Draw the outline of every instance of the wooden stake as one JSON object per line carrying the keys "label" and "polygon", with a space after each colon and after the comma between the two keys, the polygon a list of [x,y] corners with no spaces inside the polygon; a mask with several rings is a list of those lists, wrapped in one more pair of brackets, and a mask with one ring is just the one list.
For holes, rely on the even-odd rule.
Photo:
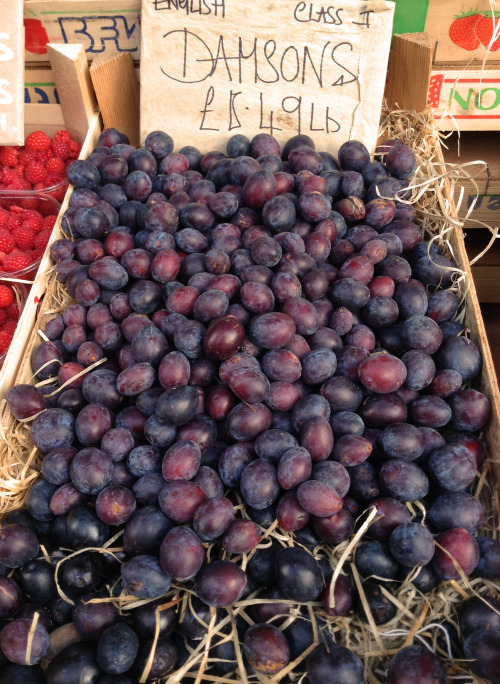
{"label": "wooden stake", "polygon": [[112,127],[127,135],[131,145],[139,146],[139,89],[136,75],[131,55],[127,53],[117,53],[110,56],[104,53],[94,59],[90,68],[90,73],[103,119],[104,127],[108,128]]}
{"label": "wooden stake", "polygon": [[75,44],[47,44],[47,51],[51,66],[65,123],[67,127],[79,133],[84,140],[94,116],[97,104],[90,76],[87,59],[83,45]]}
{"label": "wooden stake", "polygon": [[432,62],[432,46],[429,37],[424,33],[394,35],[392,49],[389,57],[388,72],[388,80],[385,92],[388,108],[408,109],[420,112],[426,108],[428,103],[428,93]]}

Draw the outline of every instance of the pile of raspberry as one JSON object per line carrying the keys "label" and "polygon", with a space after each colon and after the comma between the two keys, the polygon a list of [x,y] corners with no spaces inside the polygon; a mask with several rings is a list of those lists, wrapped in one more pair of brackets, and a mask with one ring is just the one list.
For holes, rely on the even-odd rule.
{"label": "pile of raspberry", "polygon": [[[24,147],[4,146],[0,147],[0,190],[42,190],[56,186],[66,180],[66,167],[74,160],[78,158],[80,151],[80,145],[73,139],[68,131],[58,130],[53,139],[43,131],[38,130],[27,136]],[[62,199],[66,189],[65,184],[59,191],[59,196],[55,199]]]}
{"label": "pile of raspberry", "polygon": [[12,287],[6,284],[0,283],[0,356],[6,353],[8,349],[16,329],[19,317],[19,310],[16,298],[13,291]]}
{"label": "pile of raspberry", "polygon": [[8,273],[14,273],[24,269],[35,263],[44,253],[57,217],[56,215],[48,215],[44,217],[40,212],[33,209],[26,209],[13,203],[8,209],[0,207],[0,271]]}

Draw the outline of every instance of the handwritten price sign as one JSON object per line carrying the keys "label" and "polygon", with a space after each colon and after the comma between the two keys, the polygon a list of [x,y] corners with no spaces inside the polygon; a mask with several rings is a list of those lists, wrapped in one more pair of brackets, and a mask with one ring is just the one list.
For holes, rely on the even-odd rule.
{"label": "handwritten price sign", "polygon": [[141,85],[141,139],[154,129],[167,130],[178,146],[195,143],[202,151],[224,149],[228,137],[239,132],[251,136],[261,132],[272,133],[281,143],[299,132],[312,136],[318,147],[334,151],[348,138],[360,138],[370,149],[375,145],[385,81],[391,34],[394,3],[383,0],[350,0],[334,5],[286,0],[261,0],[257,3],[238,0],[142,0]]}
{"label": "handwritten price sign", "polygon": [[12,144],[16,145],[24,143],[23,116],[24,87],[23,82],[24,52],[24,33],[22,21],[23,4],[17,0],[2,0],[2,21],[0,27],[0,145]]}

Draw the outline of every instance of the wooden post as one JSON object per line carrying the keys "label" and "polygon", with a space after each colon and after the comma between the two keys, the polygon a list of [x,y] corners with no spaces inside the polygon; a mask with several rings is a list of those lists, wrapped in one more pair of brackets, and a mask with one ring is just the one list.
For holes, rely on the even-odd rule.
{"label": "wooden post", "polygon": [[131,145],[139,146],[139,88],[132,58],[129,52],[125,53],[117,53],[110,56],[103,53],[94,59],[90,68],[90,73],[101,112],[105,129],[112,127],[127,135]]}
{"label": "wooden post", "polygon": [[428,106],[428,93],[432,62],[432,52],[433,48],[429,37],[424,33],[414,33],[408,34],[394,35],[392,47],[389,58],[388,71],[388,80],[385,92],[388,107],[392,109],[396,108],[413,110],[417,112],[423,111]]}
{"label": "wooden post", "polygon": [[77,44],[47,44],[47,51],[54,77],[65,123],[67,127],[85,135],[94,117],[97,104],[90,76],[87,59],[83,45]]}

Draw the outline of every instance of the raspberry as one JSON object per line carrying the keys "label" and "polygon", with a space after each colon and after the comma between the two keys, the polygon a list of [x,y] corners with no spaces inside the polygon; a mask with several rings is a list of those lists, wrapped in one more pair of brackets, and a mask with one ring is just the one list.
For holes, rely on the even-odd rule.
{"label": "raspberry", "polygon": [[39,151],[43,151],[50,150],[52,141],[48,135],[42,131],[36,131],[27,136],[25,142],[25,148],[31,150]]}
{"label": "raspberry", "polygon": [[34,185],[37,183],[44,181],[47,175],[47,172],[44,165],[40,162],[32,162],[26,167],[25,174],[25,179],[29,182]]}
{"label": "raspberry", "polygon": [[22,179],[16,177],[12,182],[7,185],[9,186],[7,186],[9,190],[30,190],[31,188],[31,183],[23,179]]}
{"label": "raspberry", "polygon": [[68,145],[69,151],[69,157],[72,159],[77,159],[79,155],[81,150],[81,146],[76,141],[72,140],[71,140]]}
{"label": "raspberry", "polygon": [[17,228],[12,232],[12,237],[14,241],[17,248],[23,251],[28,251],[34,249],[34,242],[35,234],[30,229],[23,227]]}
{"label": "raspberry", "polygon": [[[53,227],[56,223],[57,217],[56,215],[47,215],[43,220],[43,228],[48,229],[52,231]],[[0,219],[0,226],[1,224],[1,217]]]}
{"label": "raspberry", "polygon": [[31,258],[26,254],[21,252],[17,253],[12,253],[5,256],[3,263],[3,268],[5,272],[12,273],[23,270],[24,269],[31,265]]}
{"label": "raspberry", "polygon": [[47,187],[52,187],[59,184],[65,179],[64,172],[62,174],[52,173],[48,174],[43,182],[44,186]]}
{"label": "raspberry", "polygon": [[69,147],[66,142],[58,141],[54,141],[52,144],[52,150],[55,158],[59,158],[63,161],[69,160]]}
{"label": "raspberry", "polygon": [[16,228],[21,227],[22,223],[22,219],[19,215],[11,213],[8,220],[6,225],[6,229],[11,232]]}
{"label": "raspberry", "polygon": [[26,228],[35,233],[38,233],[44,227],[44,221],[41,216],[39,212],[35,211],[28,210],[24,212],[22,219],[23,219],[22,227]]}
{"label": "raspberry", "polygon": [[17,177],[17,175],[14,169],[5,167],[6,168],[3,168],[1,172],[1,176],[2,182],[6,185],[8,185],[13,182]]}
{"label": "raspberry", "polygon": [[0,334],[0,354],[5,354],[7,351],[10,345],[10,343],[12,339],[12,335],[5,331],[1,331]]}
{"label": "raspberry", "polygon": [[16,330],[18,322],[19,321],[12,318],[9,318],[3,326],[3,331],[13,336]]}
{"label": "raspberry", "polygon": [[0,328],[7,322],[8,318],[7,310],[5,309],[0,309]]}
{"label": "raspberry", "polygon": [[11,289],[5,285],[0,284],[0,308],[3,309],[9,306],[14,301],[14,297],[13,293]]}
{"label": "raspberry", "polygon": [[37,151],[36,154],[36,161],[43,163],[45,165],[46,162],[54,157],[54,155],[51,149],[50,150],[44,151]]}
{"label": "raspberry", "polygon": [[9,217],[9,213],[4,208],[0,209],[0,228],[4,228],[6,225]]}
{"label": "raspberry", "polygon": [[30,252],[29,255],[31,258],[31,262],[34,263],[38,260],[43,256],[45,252],[45,248],[41,248],[39,249],[35,249]]}
{"label": "raspberry", "polygon": [[55,135],[54,138],[55,141],[60,142],[69,143],[71,140],[71,136],[69,132],[65,130],[58,130]]}
{"label": "raspberry", "polygon": [[25,166],[21,164],[17,164],[13,169],[14,173],[17,178],[24,179],[25,177]]}
{"label": "raspberry", "polygon": [[27,166],[29,162],[37,160],[36,159],[36,152],[33,150],[26,149],[22,149],[19,155],[19,158],[18,163],[24,165],[22,166]]}
{"label": "raspberry", "polygon": [[49,174],[55,174],[59,175],[63,177],[65,173],[66,166],[62,158],[56,156],[46,162],[45,167]]}
{"label": "raspberry", "polygon": [[11,214],[22,215],[24,214],[24,210],[20,205],[16,205],[12,204],[10,207],[10,210]]}
{"label": "raspberry", "polygon": [[15,147],[10,146],[0,147],[0,163],[8,167],[13,167],[18,163],[19,149]]}
{"label": "raspberry", "polygon": [[9,306],[5,308],[5,311],[9,318],[13,318],[17,320],[19,317],[19,310],[18,305],[16,300],[14,300]]}
{"label": "raspberry", "polygon": [[43,229],[37,234],[34,239],[34,244],[36,248],[40,249],[44,249],[48,243],[51,235],[51,230],[47,229]]}
{"label": "raspberry", "polygon": [[0,251],[6,254],[10,253],[15,247],[15,242],[12,236],[8,231],[4,229],[0,229]]}

